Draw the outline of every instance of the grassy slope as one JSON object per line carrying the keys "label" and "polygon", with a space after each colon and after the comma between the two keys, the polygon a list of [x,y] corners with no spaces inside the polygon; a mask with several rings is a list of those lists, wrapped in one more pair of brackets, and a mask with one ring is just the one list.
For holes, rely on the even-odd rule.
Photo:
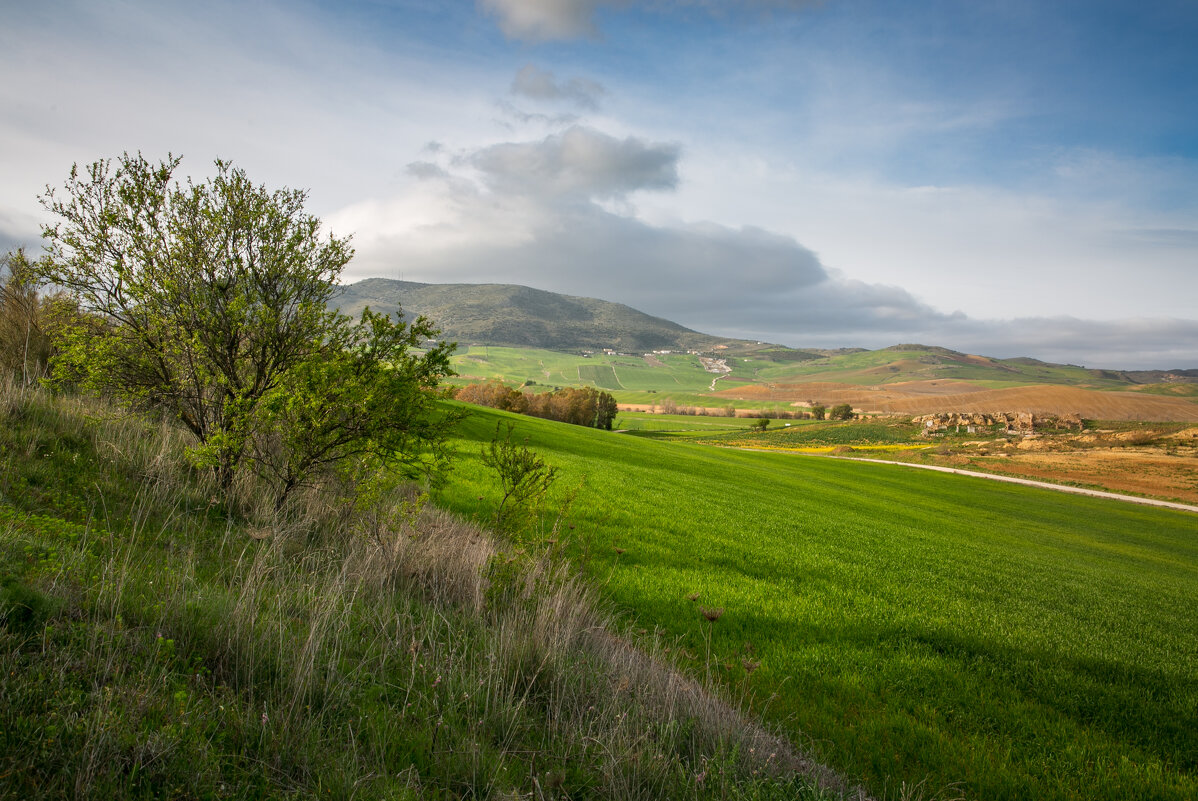
{"label": "grassy slope", "polygon": [[777,382],[826,381],[868,385],[917,380],[952,379],[984,384],[994,387],[1034,384],[1063,384],[1100,389],[1128,389],[1128,383],[1082,367],[1044,363],[1028,359],[994,359],[986,357],[972,357],[935,347],[900,346],[900,347],[846,354],[789,365],[781,365],[760,370],[759,378]]}
{"label": "grassy slope", "polygon": [[56,401],[0,386],[0,799],[12,798],[557,798],[814,798],[809,780],[795,777],[799,756],[715,698],[606,633],[609,622],[584,587],[543,560],[495,556],[497,545],[483,532],[432,510],[417,514],[401,494],[353,510],[314,494],[285,514],[255,513],[252,520],[228,512],[204,479],[187,468],[178,431],[71,401]]}
{"label": "grassy slope", "polygon": [[[926,779],[933,788],[956,784],[969,797],[996,799],[1188,798],[1198,794],[1198,623],[1191,611],[1198,589],[1198,544],[1192,515],[900,468],[662,443],[519,418],[516,431],[561,470],[562,491],[586,481],[574,502],[572,551],[604,585],[611,598],[634,611],[644,626],[659,626],[679,637],[699,665],[707,663],[708,639],[716,671],[797,735],[810,737],[833,764],[868,778],[875,792]],[[473,512],[487,491],[469,447],[443,502]],[[480,411],[466,427],[468,438],[489,439],[498,413]],[[696,611],[700,605],[725,609],[722,618],[710,626]],[[741,660],[760,661],[760,669],[748,676]]]}
{"label": "grassy slope", "polygon": [[641,356],[623,356],[598,353],[587,356],[550,351],[509,348],[472,346],[460,349],[453,359],[454,367],[461,375],[460,381],[495,378],[515,383],[531,380],[543,386],[592,384],[604,389],[638,391],[655,390],[663,394],[678,393],[699,393],[708,390],[714,376],[703,369],[697,357],[684,354],[661,355],[657,357],[663,366],[650,366]]}
{"label": "grassy slope", "polygon": [[702,416],[671,414],[660,414],[645,412],[620,412],[612,427],[616,430],[644,433],[669,432],[673,433],[686,432],[697,434],[709,434],[715,432],[746,431],[748,422],[744,419],[720,416]]}
{"label": "grassy slope", "polygon": [[474,342],[560,349],[601,349],[607,347],[623,350],[682,349],[728,343],[744,347],[752,344],[694,332],[673,322],[642,313],[625,305],[589,298],[563,295],[520,286],[496,284],[422,284],[374,278],[345,287],[333,304],[342,306],[347,313],[356,314],[367,304],[377,311],[394,312],[401,304],[406,313],[423,314],[437,321],[447,338],[467,343]]}

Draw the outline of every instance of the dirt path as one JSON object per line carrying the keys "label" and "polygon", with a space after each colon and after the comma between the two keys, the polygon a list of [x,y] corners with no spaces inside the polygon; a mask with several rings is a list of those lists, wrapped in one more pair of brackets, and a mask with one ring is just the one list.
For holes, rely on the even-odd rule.
{"label": "dirt path", "polygon": [[1198,506],[1168,501],[1038,481],[1010,476],[992,474],[947,467],[886,460],[835,456],[828,454],[814,454],[742,447],[743,450],[778,453],[779,452],[790,453],[794,455],[841,459],[853,461],[893,465],[950,473],[1083,495],[1117,500],[1190,512],[1198,513]]}
{"label": "dirt path", "polygon": [[1096,497],[1113,499],[1198,513],[1198,506],[1110,492],[1070,486],[1015,477],[970,471],[934,465],[927,465],[875,459],[853,459],[859,461],[897,465],[976,477]]}

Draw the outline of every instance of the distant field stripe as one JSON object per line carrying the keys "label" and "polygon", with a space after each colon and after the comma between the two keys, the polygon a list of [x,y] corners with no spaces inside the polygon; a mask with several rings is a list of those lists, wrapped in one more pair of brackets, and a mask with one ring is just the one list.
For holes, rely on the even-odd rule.
{"label": "distant field stripe", "polygon": [[623,389],[611,365],[595,364],[597,365],[579,365],[577,369],[580,381],[593,383],[598,387],[606,389]]}

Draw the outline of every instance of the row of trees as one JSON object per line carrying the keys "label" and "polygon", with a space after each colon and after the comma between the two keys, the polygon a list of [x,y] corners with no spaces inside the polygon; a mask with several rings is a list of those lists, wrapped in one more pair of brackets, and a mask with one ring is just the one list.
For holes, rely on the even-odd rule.
{"label": "row of trees", "polygon": [[493,380],[461,387],[456,392],[455,397],[461,401],[552,420],[607,430],[611,429],[619,410],[614,397],[593,387],[564,388],[544,393],[523,392]]}
{"label": "row of trees", "polygon": [[[83,171],[73,166],[65,185],[38,198],[56,222],[43,228],[44,254],[33,262],[19,252],[8,257],[2,300],[5,367],[28,378],[40,369],[56,385],[107,396],[141,409],[162,410],[177,418],[195,437],[195,463],[210,468],[225,489],[248,467],[274,485],[279,506],[296,487],[331,476],[363,482],[391,467],[408,476],[434,474],[445,460],[444,442],[453,418],[438,407],[453,345],[424,345],[439,333],[423,316],[410,323],[365,311],[358,321],[327,308],[342,270],[352,256],[349,238],[322,233],[320,220],[304,211],[305,192],[288,189],[269,191],[226,162],[216,161],[216,175],[201,183],[176,179],[179,157],[155,163],[127,154],[119,159],[98,161]],[[55,288],[54,302],[38,297],[38,285]]]}

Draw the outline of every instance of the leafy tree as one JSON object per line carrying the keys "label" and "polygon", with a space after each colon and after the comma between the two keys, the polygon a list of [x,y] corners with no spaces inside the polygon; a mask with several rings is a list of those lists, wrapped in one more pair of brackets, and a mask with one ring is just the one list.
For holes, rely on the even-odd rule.
{"label": "leafy tree", "polygon": [[764,432],[770,424],[770,419],[766,417],[761,417],[752,424],[751,423],[750,428],[760,432]]}
{"label": "leafy tree", "polygon": [[270,191],[227,162],[217,161],[215,176],[199,184],[174,178],[181,159],[172,156],[157,164],[126,154],[119,159],[98,161],[82,172],[74,166],[60,192],[50,188],[39,200],[58,220],[42,230],[47,252],[36,264],[38,277],[71,292],[90,323],[67,327],[59,338],[55,374],[73,376],[82,388],[115,396],[136,406],[163,408],[177,416],[196,437],[198,462],[210,465],[225,488],[248,458],[279,480],[283,495],[313,471],[369,450],[380,457],[404,453],[437,431],[413,423],[426,418],[427,404],[403,419],[410,439],[398,438],[390,418],[399,401],[381,401],[383,391],[398,392],[405,402],[428,397],[448,370],[445,346],[416,357],[411,350],[419,339],[436,333],[426,319],[408,326],[367,315],[357,324],[326,308],[343,267],[353,255],[348,239],[322,235],[320,220],[304,211],[306,192],[289,189]]}
{"label": "leafy tree", "polygon": [[848,420],[853,417],[853,413],[851,405],[846,403],[842,403],[834,406],[829,410],[828,415],[830,419],[839,420]]}
{"label": "leafy tree", "polygon": [[825,419],[826,411],[826,407],[820,404],[816,404],[811,406],[811,413],[814,420],[821,420]]}
{"label": "leafy tree", "polygon": [[284,375],[277,388],[263,398],[263,424],[256,430],[252,453],[259,472],[275,483],[277,505],[312,476],[332,471],[356,484],[371,479],[389,466],[409,477],[437,474],[448,458],[444,439],[461,416],[441,411],[436,401],[446,394],[437,389],[442,378],[450,373],[449,360],[454,345],[440,342],[423,353],[416,348],[439,333],[424,316],[409,325],[366,309],[356,324],[340,314],[330,319],[329,333],[316,358],[309,359]]}

